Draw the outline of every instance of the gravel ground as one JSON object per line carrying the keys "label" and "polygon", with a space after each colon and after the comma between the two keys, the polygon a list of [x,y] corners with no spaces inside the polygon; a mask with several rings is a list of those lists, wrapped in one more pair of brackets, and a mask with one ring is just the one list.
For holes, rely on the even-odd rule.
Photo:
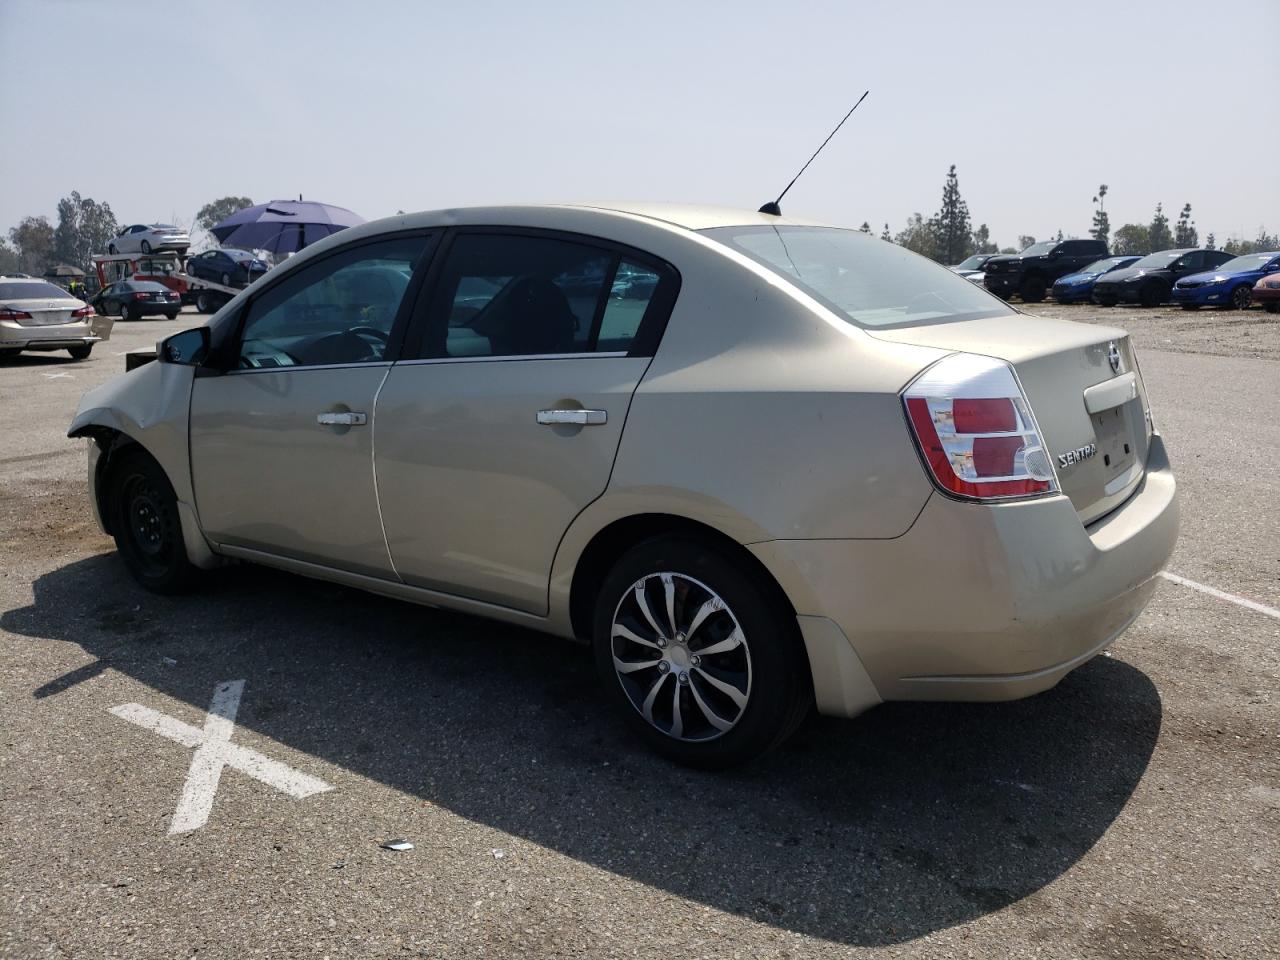
{"label": "gravel ground", "polygon": [[[890,704],[852,721],[813,719],[784,750],[745,770],[712,776],[673,767],[641,750],[603,707],[585,650],[551,638],[250,567],[227,568],[191,598],[154,598],[133,586],[85,506],[83,446],[62,436],[80,393],[123,368],[121,352],[193,323],[124,322],[86,364],[45,356],[0,362],[0,401],[9,412],[0,472],[0,957],[1075,957],[1250,958],[1278,955],[1280,812],[1280,621],[1169,582],[1115,648],[1033,700],[997,705]],[[1273,394],[1280,379],[1280,324],[1261,315],[1043,306],[1032,310],[1131,328],[1181,486],[1184,526],[1173,572],[1273,607],[1280,606],[1280,485],[1272,462],[1280,444]],[[167,836],[192,751],[107,712],[134,702],[200,728],[216,684],[246,680],[233,741],[329,783],[334,790],[297,800],[235,770],[225,771],[206,827]],[[406,837],[416,849],[396,854],[378,844]]]}

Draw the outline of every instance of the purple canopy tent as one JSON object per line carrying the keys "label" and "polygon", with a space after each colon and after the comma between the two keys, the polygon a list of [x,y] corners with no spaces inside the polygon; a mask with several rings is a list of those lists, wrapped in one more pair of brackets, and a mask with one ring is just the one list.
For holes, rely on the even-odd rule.
{"label": "purple canopy tent", "polygon": [[348,209],[318,202],[277,200],[238,211],[214,226],[210,231],[222,245],[270,252],[276,254],[297,252],[312,243],[348,227],[364,223],[364,219]]}

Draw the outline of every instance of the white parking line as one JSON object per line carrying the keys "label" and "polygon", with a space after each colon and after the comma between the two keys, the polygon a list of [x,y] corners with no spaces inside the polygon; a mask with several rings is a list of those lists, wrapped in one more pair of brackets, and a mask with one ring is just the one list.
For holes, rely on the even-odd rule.
{"label": "white parking line", "polygon": [[1280,620],[1280,609],[1268,606],[1168,572],[1163,570],[1160,575],[1170,581],[1213,597],[1230,602],[1270,617]]}
{"label": "white parking line", "polygon": [[234,723],[245,681],[235,680],[221,683],[216,687],[203,729],[199,729],[136,703],[124,704],[111,709],[112,714],[196,750],[191,762],[184,789],[168,831],[170,835],[192,831],[204,825],[210,815],[223,767],[230,766],[293,797],[300,799],[334,789],[331,785],[254,751],[232,744],[230,740],[235,728]]}

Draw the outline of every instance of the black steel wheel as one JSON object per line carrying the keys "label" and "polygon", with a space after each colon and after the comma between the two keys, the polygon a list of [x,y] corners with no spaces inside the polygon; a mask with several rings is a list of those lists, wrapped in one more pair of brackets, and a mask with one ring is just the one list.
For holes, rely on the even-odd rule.
{"label": "black steel wheel", "polygon": [[104,508],[120,556],[135,579],[148,590],[163,594],[180,592],[190,587],[197,572],[187,558],[175,493],[164,472],[151,456],[138,447],[116,452],[109,463]]}

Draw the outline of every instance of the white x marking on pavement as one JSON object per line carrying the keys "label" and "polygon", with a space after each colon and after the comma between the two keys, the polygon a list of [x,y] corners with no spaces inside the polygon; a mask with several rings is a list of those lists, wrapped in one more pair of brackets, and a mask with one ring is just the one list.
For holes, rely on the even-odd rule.
{"label": "white x marking on pavement", "polygon": [[49,379],[64,378],[68,378],[75,379],[72,374],[65,372],[58,372],[54,373],[45,373],[41,375]]}
{"label": "white x marking on pavement", "polygon": [[210,815],[223,767],[229,766],[298,799],[334,789],[331,785],[254,751],[231,743],[235,720],[244,686],[244,679],[221,682],[215,689],[203,730],[136,703],[128,703],[112,708],[111,713],[195,750],[183,791],[168,831],[172,835],[191,831],[204,825]]}

